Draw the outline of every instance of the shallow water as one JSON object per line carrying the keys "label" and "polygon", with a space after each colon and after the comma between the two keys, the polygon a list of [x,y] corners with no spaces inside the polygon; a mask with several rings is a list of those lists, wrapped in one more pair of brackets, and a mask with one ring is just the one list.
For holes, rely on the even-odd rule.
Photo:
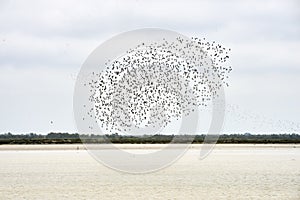
{"label": "shallow water", "polygon": [[[106,167],[94,160],[81,146],[78,151],[76,145],[65,145],[58,148],[53,146],[45,148],[41,147],[28,145],[25,150],[19,146],[0,146],[0,158],[1,162],[0,169],[1,176],[0,183],[0,199],[296,199],[300,199],[300,145],[218,145],[210,155],[203,160],[198,160],[199,150],[196,145],[184,155],[181,159],[171,166],[158,172],[141,175],[134,175],[117,172]],[[132,145],[134,151],[147,151],[154,146]],[[130,144],[125,147],[130,150]]]}

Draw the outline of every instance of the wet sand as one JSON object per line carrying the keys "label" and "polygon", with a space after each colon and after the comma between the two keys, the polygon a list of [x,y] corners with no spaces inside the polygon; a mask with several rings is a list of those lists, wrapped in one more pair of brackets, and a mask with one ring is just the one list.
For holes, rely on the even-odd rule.
{"label": "wet sand", "polygon": [[[24,144],[26,145],[0,145],[0,151],[16,151],[37,150],[84,150],[87,148],[82,144],[37,144],[31,145]],[[262,148],[272,149],[283,148],[300,148],[300,144],[217,144],[214,149],[233,149]],[[168,145],[166,144],[114,144],[117,148],[126,149],[160,149]],[[203,145],[201,144],[191,144],[189,149],[200,149]],[[176,144],[176,148],[181,146],[179,145],[181,144],[177,145]]]}
{"label": "wet sand", "polygon": [[[106,167],[94,160],[84,149],[82,145],[4,145],[0,146],[0,158],[1,162],[0,169],[1,176],[0,183],[0,199],[269,199],[287,199],[296,200],[300,199],[300,150],[299,145],[290,144],[286,145],[256,145],[252,144],[240,145],[223,145],[217,145],[211,154],[203,160],[199,160],[199,149],[202,145],[194,145],[184,156],[171,166],[157,172],[141,175],[135,175],[119,172]],[[119,145],[135,151],[148,151],[152,148],[158,148],[160,145]]]}

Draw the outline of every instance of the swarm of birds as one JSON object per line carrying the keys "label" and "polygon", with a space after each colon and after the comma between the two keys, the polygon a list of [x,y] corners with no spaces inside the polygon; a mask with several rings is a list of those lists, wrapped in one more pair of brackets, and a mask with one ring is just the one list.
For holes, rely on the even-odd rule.
{"label": "swarm of birds", "polygon": [[218,96],[218,92],[223,85],[228,86],[227,79],[232,67],[224,65],[229,58],[228,52],[231,50],[223,47],[219,44],[205,41],[205,39],[193,38],[189,40],[178,37],[175,41],[170,42],[164,39],[160,42],[148,43],[150,44],[142,43],[134,48],[129,50],[123,55],[112,61],[108,60],[105,64],[105,70],[98,73],[92,71],[92,77],[88,82],[84,84],[90,92],[89,101],[92,102],[93,107],[87,108],[87,115],[91,117],[105,129],[112,132],[118,132],[125,133],[133,129],[149,127],[165,127],[173,120],[177,120],[192,113],[200,106],[207,106],[210,101]]}

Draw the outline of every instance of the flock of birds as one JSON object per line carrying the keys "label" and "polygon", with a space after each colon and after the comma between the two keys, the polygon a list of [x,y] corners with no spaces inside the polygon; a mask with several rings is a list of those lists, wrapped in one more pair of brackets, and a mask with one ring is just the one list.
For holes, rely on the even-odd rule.
{"label": "flock of birds", "polygon": [[240,123],[247,127],[247,131],[254,133],[263,133],[261,134],[270,133],[299,133],[300,127],[300,123],[293,122],[293,121],[276,118],[267,116],[257,111],[256,112],[249,110],[247,110],[243,108],[238,105],[230,104],[226,104],[226,115],[228,116],[226,122],[225,127],[228,126],[232,128],[237,131],[245,131],[243,130],[239,130]]}
{"label": "flock of birds", "polygon": [[[88,117],[92,118],[104,129],[113,133],[124,133],[141,128],[145,128],[150,127],[154,128],[167,126],[172,120],[177,120],[184,116],[188,115],[199,107],[204,107],[208,106],[209,102],[217,96],[220,89],[224,85],[228,86],[227,79],[232,68],[226,65],[229,55],[229,50],[214,42],[207,42],[205,39],[193,38],[191,40],[178,37],[175,41],[170,42],[165,39],[161,41],[152,43],[142,43],[136,47],[127,51],[124,55],[112,61],[105,62],[105,70],[98,73],[92,71],[92,78],[88,82],[84,84],[90,92],[89,100],[94,107],[89,108],[85,105]],[[86,116],[81,119],[86,121]],[[89,128],[94,129],[91,125]]]}

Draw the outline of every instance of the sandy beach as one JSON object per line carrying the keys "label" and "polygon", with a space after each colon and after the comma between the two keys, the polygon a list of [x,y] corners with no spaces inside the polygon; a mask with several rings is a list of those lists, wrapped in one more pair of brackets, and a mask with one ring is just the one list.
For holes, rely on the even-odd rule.
{"label": "sandy beach", "polygon": [[[199,149],[202,145],[193,145],[184,156],[171,166],[154,173],[135,175],[119,172],[104,166],[91,157],[82,145],[0,145],[0,158],[1,162],[0,169],[1,176],[0,187],[1,199],[269,199],[285,199],[298,200],[300,196],[300,150],[299,145],[256,145],[252,144],[242,145],[223,145],[217,145],[210,155],[203,160],[199,160]],[[142,150],[146,152],[161,145],[119,145],[136,152]]]}
{"label": "sandy beach", "polygon": [[[40,144],[37,144],[33,145],[0,145],[0,151],[13,151],[40,150],[38,151],[47,150],[86,150],[86,149],[85,145],[81,144],[44,144],[38,145]],[[300,144],[218,144],[213,148],[216,149],[235,149],[262,148],[268,149],[287,148],[300,148]],[[117,148],[124,149],[159,149],[163,148],[167,146],[167,144],[114,144]],[[200,149],[202,146],[202,144],[191,144],[189,148],[192,149]],[[177,145],[176,144],[176,148],[181,146],[179,145],[181,144]]]}

